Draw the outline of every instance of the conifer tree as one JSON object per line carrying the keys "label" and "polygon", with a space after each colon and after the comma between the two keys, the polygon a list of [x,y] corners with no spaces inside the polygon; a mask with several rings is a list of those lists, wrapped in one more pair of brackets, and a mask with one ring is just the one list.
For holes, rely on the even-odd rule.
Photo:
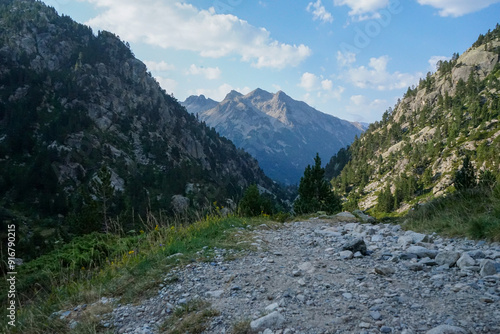
{"label": "conifer tree", "polygon": [[103,165],[97,174],[97,176],[91,180],[90,185],[90,193],[92,197],[98,204],[99,209],[102,219],[102,225],[105,232],[108,232],[108,224],[109,210],[112,203],[113,198],[114,194],[114,188],[111,182],[111,173],[106,166]]}
{"label": "conifer tree", "polygon": [[252,184],[245,191],[244,195],[239,204],[239,209],[240,213],[244,216],[257,216],[261,214],[261,213],[270,214],[272,213],[272,204],[270,200],[263,197],[260,193],[257,184]]}
{"label": "conifer tree", "polygon": [[379,194],[378,199],[377,207],[377,211],[382,212],[390,212],[394,209],[395,199],[391,191],[390,186],[391,185],[387,184],[384,190]]}
{"label": "conifer tree", "polygon": [[340,199],[331,189],[330,184],[324,179],[325,170],[321,166],[321,160],[318,153],[314,159],[315,163],[314,166],[308,165],[304,171],[304,175],[301,179],[299,186],[299,197],[294,204],[294,211],[299,214],[310,213],[320,211],[325,211],[329,213],[337,212],[341,210],[341,203]]}
{"label": "conifer tree", "polygon": [[463,160],[463,164],[461,169],[457,171],[455,175],[454,182],[455,188],[459,191],[461,191],[475,187],[477,185],[476,180],[474,169],[468,155],[466,155]]}

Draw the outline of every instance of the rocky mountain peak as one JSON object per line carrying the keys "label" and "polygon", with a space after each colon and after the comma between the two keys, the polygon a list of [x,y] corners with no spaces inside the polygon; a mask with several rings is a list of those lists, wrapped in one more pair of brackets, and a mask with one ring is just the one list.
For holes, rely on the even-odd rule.
{"label": "rocky mountain peak", "polygon": [[[326,157],[333,155],[342,147],[348,144],[363,131],[348,122],[320,112],[303,102],[294,100],[282,91],[273,94],[258,88],[244,96],[233,91],[220,103],[215,107],[200,114],[200,118],[209,125],[257,158],[264,171],[273,178],[287,184],[297,183],[302,175],[305,167],[310,164],[317,152]],[[197,108],[194,105],[186,108]]]}
{"label": "rocky mountain peak", "polygon": [[203,95],[197,96],[194,95],[190,96],[183,102],[181,104],[188,109],[191,113],[196,114],[197,114],[215,107],[218,103],[218,102],[206,97]]}
{"label": "rocky mountain peak", "polygon": [[225,96],[224,101],[227,100],[234,100],[238,98],[243,96],[243,94],[234,90],[232,90]]}

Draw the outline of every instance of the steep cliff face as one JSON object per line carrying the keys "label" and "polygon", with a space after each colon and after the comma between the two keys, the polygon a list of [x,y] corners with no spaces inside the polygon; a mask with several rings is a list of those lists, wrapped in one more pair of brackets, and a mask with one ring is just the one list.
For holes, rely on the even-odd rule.
{"label": "steep cliff face", "polygon": [[362,134],[362,129],[358,126],[330,115],[320,112],[304,103],[293,99],[281,91],[273,94],[261,89],[257,89],[245,95],[234,91],[228,94],[225,99],[214,107],[208,108],[205,100],[200,97],[190,97],[183,103],[189,111],[198,115],[201,120],[212,126],[222,135],[232,140],[237,146],[242,148],[258,160],[263,169],[271,178],[286,184],[295,184],[299,182],[306,166],[311,163],[317,152],[324,157],[329,157],[352,142],[356,135]]}
{"label": "steep cliff face", "polygon": [[95,36],[90,28],[79,24],[36,1],[24,0],[0,1],[0,171],[0,199],[3,206],[20,210],[29,209],[40,215],[66,214],[71,208],[75,192],[88,184],[96,175],[103,164],[111,173],[112,186],[123,198],[122,204],[139,212],[149,207],[169,209],[172,196],[178,194],[191,196],[193,205],[201,205],[208,200],[237,197],[246,186],[254,182],[273,191],[274,183],[263,174],[255,160],[211,129],[201,124],[170,95],[160,88],[143,63],[134,57],[130,49],[111,32],[99,32]]}
{"label": "steep cliff face", "polygon": [[[352,203],[356,203],[363,209],[375,207],[383,190],[389,187],[395,199],[395,208],[401,211],[408,210],[410,204],[436,196],[441,196],[453,189],[453,179],[455,171],[460,168],[464,157],[469,155],[478,174],[487,169],[498,175],[500,168],[500,124],[498,120],[500,109],[499,99],[500,85],[500,26],[482,37],[469,49],[461,55],[455,54],[450,61],[441,62],[436,73],[429,73],[425,79],[421,79],[418,87],[409,89],[393,110],[389,110],[385,113],[381,122],[371,125],[366,133],[352,145],[349,152],[351,159],[342,171],[333,181],[337,189],[345,193]],[[338,165],[339,161],[346,161],[345,156],[332,158],[331,166]]]}

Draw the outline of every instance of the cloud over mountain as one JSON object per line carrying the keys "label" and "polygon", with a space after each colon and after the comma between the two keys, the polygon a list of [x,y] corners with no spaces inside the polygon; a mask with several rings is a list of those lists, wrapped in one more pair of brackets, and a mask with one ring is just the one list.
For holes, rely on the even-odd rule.
{"label": "cloud over mountain", "polygon": [[239,55],[242,61],[251,63],[256,68],[276,68],[280,69],[290,66],[296,66],[311,55],[311,49],[304,44],[294,45],[279,42],[271,37],[269,31],[264,28],[258,28],[233,15],[227,14],[216,14],[214,7],[207,10],[201,10],[192,5],[184,3],[162,2],[151,0],[145,0],[140,2],[131,0],[85,0],[104,9],[100,14],[85,23],[96,29],[104,29],[116,32],[124,39],[135,42],[140,41],[157,47],[197,52],[204,57],[218,58],[226,56]]}
{"label": "cloud over mountain", "polygon": [[457,17],[465,15],[474,12],[478,11],[496,3],[500,3],[500,0],[477,0],[473,1],[467,0],[417,0],[419,4],[424,5],[429,5],[438,9],[439,9],[439,15],[445,17],[450,16]]}

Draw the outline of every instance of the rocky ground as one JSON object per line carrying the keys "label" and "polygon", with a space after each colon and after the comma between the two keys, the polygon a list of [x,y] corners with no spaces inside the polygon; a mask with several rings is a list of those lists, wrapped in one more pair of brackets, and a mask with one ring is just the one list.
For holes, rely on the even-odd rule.
{"label": "rocky ground", "polygon": [[459,239],[449,239],[402,230],[400,226],[380,224],[339,223],[329,219],[318,218],[303,222],[285,223],[279,230],[262,226],[251,232],[243,230],[237,232],[243,241],[251,243],[255,250],[245,252],[232,260],[226,260],[229,251],[218,249],[206,249],[202,252],[216,252],[215,262],[197,262],[170,272],[154,297],[136,305],[116,305],[109,320],[104,323],[119,333],[157,333],[159,324],[163,323],[175,308],[192,300],[207,300],[219,314],[210,320],[206,333],[230,333],[235,323],[248,319],[256,333],[273,334],[370,333],[426,333],[430,334],[459,333],[500,333],[500,245]]}

